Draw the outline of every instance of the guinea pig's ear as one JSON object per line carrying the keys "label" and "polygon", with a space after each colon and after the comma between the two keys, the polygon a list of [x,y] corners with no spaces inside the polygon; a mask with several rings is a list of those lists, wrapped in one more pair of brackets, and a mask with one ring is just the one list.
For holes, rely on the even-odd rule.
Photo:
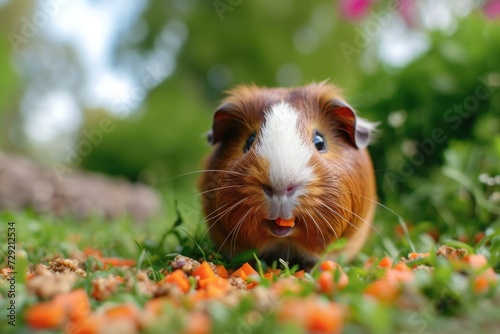
{"label": "guinea pig's ear", "polygon": [[342,129],[347,132],[352,143],[354,145],[358,148],[363,148],[370,144],[372,137],[372,135],[376,127],[376,124],[363,119],[357,116],[356,113],[352,107],[342,100],[338,99],[334,99],[330,101],[328,108],[340,119],[341,123]]}
{"label": "guinea pig's ear", "polygon": [[212,130],[208,132],[207,138],[212,145],[213,145],[219,142],[230,134],[234,127],[235,110],[236,104],[227,102],[220,106],[216,111],[214,115],[213,120]]}

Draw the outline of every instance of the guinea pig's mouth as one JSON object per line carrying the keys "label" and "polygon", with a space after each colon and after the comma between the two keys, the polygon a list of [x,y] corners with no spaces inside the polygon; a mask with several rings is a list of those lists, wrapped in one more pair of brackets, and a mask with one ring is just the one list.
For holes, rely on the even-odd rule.
{"label": "guinea pig's mouth", "polygon": [[263,222],[273,236],[280,237],[284,237],[289,236],[292,232],[294,228],[293,226],[281,226],[277,224],[276,220],[267,219]]}

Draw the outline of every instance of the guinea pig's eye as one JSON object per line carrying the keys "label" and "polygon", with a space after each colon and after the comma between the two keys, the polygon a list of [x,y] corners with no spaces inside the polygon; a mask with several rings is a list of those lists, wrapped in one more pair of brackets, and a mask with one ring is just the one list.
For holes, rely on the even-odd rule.
{"label": "guinea pig's eye", "polygon": [[313,143],[318,151],[322,153],[326,151],[326,145],[324,137],[320,132],[316,131],[314,131],[313,136]]}
{"label": "guinea pig's eye", "polygon": [[244,153],[247,153],[253,145],[256,135],[254,131],[249,137],[246,142],[244,148]]}

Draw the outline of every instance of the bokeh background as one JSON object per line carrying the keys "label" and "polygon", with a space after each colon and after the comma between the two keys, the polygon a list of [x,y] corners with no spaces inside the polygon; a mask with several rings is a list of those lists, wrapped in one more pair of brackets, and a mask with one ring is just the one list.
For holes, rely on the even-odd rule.
{"label": "bokeh background", "polygon": [[[500,224],[500,0],[428,0],[341,0],[337,1],[239,0],[203,1],[199,0],[137,1],[105,0],[66,0],[24,1],[0,0],[0,151],[29,156],[57,172],[70,173],[74,170],[96,171],[150,185],[163,194],[165,202],[179,200],[185,213],[199,212],[199,203],[192,199],[196,192],[196,171],[202,168],[202,158],[210,151],[204,135],[211,125],[212,113],[227,89],[239,84],[253,83],[268,86],[294,86],[327,79],[342,87],[347,100],[366,118],[379,122],[378,139],[370,148],[374,160],[381,204],[377,217],[378,225],[396,226],[397,218],[393,211],[420,230],[436,230],[451,237],[468,236]],[[193,221],[201,219],[197,213],[190,216]]]}

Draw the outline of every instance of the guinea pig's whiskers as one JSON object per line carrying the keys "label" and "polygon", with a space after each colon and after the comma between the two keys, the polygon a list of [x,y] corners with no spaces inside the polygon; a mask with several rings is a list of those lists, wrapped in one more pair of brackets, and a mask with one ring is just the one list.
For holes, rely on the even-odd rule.
{"label": "guinea pig's whiskers", "polygon": [[161,180],[158,181],[158,183],[165,182],[167,182],[175,179],[178,178],[195,174],[210,172],[219,173],[224,173],[237,175],[242,176],[244,176],[244,174],[235,171],[225,170],[209,169],[205,169],[203,170],[199,170],[188,172],[181,174],[168,178]]}
{"label": "guinea pig's whiskers", "polygon": [[[337,216],[341,219],[345,221],[345,222],[353,227],[358,231],[360,231],[358,227],[357,227],[344,217],[338,212],[331,207],[334,205],[330,206],[316,199],[315,201],[323,207]],[[344,209],[346,208],[341,208],[343,209],[349,212],[349,210]]]}
{"label": "guinea pig's whiskers", "polygon": [[[238,222],[231,230],[221,244],[217,252],[218,254],[221,251],[224,245],[232,235],[234,235],[239,229],[240,228],[249,212],[248,210],[247,213],[247,214],[238,221]],[[232,256],[232,250],[230,247],[230,256]]]}
{"label": "guinea pig's whiskers", "polygon": [[323,233],[321,228],[312,215],[307,209],[304,209],[313,222],[322,237],[324,245],[327,245],[326,239],[325,238],[324,233]]}
{"label": "guinea pig's whiskers", "polygon": [[[337,240],[338,242],[339,240],[339,238],[337,233],[333,227],[329,222],[328,220],[323,214],[319,208],[316,211],[321,217],[326,224],[324,225],[328,226],[330,230],[332,230],[333,233]],[[322,202],[318,201],[320,204],[324,204]]]}
{"label": "guinea pig's whiskers", "polygon": [[[405,231],[407,228],[405,221],[402,216],[397,213],[396,212],[385,205],[377,201],[365,196],[359,194],[353,193],[351,194],[358,196],[371,202],[385,209],[396,216],[398,219],[398,221]],[[411,249],[415,252],[415,247],[408,233],[405,233],[406,237]]]}
{"label": "guinea pig's whiskers", "polygon": [[[238,202],[232,205],[232,206],[221,212],[220,212],[212,217],[210,218],[212,219],[216,219],[209,227],[202,237],[200,242],[202,242],[204,239],[208,234],[213,227],[219,222],[221,218],[240,204],[246,200],[244,199],[243,199]],[[227,203],[216,210],[206,217],[205,218],[206,221],[208,221],[208,217],[217,211],[225,207]]]}
{"label": "guinea pig's whiskers", "polygon": [[[382,233],[374,226],[368,222],[363,218],[357,214],[347,208],[343,207],[342,208],[342,209],[350,213],[359,219],[364,223],[368,225],[368,226],[378,234],[383,237]],[[357,227],[350,222],[348,222],[348,223],[359,231],[360,231]]]}
{"label": "guinea pig's whiskers", "polygon": [[308,241],[309,237],[309,228],[307,223],[306,222],[307,219],[301,215],[299,214],[297,214],[297,218],[300,218],[298,219],[304,221],[304,223],[306,230],[306,238]]}
{"label": "guinea pig's whiskers", "polygon": [[230,249],[231,257],[236,251],[236,245],[238,238],[239,237],[237,237],[246,219],[250,212],[250,208],[237,225],[238,226],[236,230],[231,239],[231,244]]}

